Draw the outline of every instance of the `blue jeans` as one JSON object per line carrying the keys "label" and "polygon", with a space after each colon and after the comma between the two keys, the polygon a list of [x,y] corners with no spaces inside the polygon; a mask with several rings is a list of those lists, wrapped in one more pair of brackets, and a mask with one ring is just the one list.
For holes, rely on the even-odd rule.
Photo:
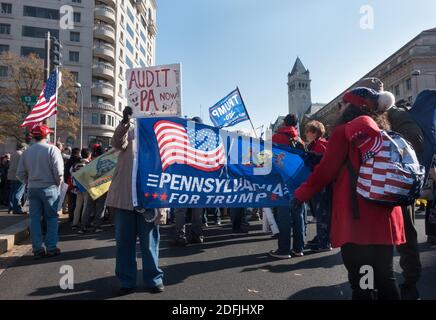
{"label": "blue jeans", "polygon": [[150,287],[154,287],[162,283],[163,277],[163,272],[159,267],[158,263],[160,234],[159,233],[159,226],[154,225],[154,223],[147,223],[142,214],[132,211],[116,209],[115,215],[116,237],[116,268],[115,272],[123,288],[134,288],[136,285],[137,272],[136,249],[137,238],[139,237],[140,246],[142,257],[142,263],[143,281],[146,286]]}
{"label": "blue jeans", "polygon": [[46,188],[30,188],[28,192],[30,219],[30,228],[33,252],[38,252],[42,250],[43,240],[41,229],[41,218],[45,219],[46,228],[45,243],[45,247],[50,251],[56,249],[58,241],[58,217],[57,213],[58,209],[58,204],[60,199],[59,188],[56,186],[51,186]]}
{"label": "blue jeans", "polygon": [[304,242],[305,226],[304,219],[306,210],[305,210],[304,204],[296,208],[284,207],[280,207],[277,209],[276,220],[279,229],[278,240],[278,253],[286,255],[291,253],[291,229],[292,231],[292,250],[296,252],[302,252],[304,248]]}
{"label": "blue jeans", "polygon": [[8,210],[13,212],[16,213],[22,213],[22,210],[21,201],[23,197],[25,190],[25,184],[17,180],[10,180],[9,202]]}
{"label": "blue jeans", "polygon": [[329,205],[326,191],[323,191],[315,196],[313,203],[315,211],[316,222],[316,226],[318,245],[321,248],[326,248],[330,247],[329,232],[329,220],[330,214],[329,209]]}

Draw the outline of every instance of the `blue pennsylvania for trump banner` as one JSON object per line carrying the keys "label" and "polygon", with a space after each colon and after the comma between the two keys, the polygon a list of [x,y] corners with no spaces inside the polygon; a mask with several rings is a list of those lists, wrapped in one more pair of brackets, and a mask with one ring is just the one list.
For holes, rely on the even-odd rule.
{"label": "blue pennsylvania for trump banner", "polygon": [[215,127],[219,127],[220,128],[232,126],[244,121],[249,120],[245,105],[244,104],[242,98],[238,89],[236,89],[209,109],[210,118],[213,123]]}
{"label": "blue pennsylvania for trump banner", "polygon": [[287,206],[295,189],[307,179],[310,171],[300,156],[289,149],[272,148],[266,143],[257,139],[242,136],[210,126],[196,123],[180,118],[144,118],[136,120],[136,146],[134,170],[137,174],[133,182],[134,206],[138,208],[217,207],[274,207]]}

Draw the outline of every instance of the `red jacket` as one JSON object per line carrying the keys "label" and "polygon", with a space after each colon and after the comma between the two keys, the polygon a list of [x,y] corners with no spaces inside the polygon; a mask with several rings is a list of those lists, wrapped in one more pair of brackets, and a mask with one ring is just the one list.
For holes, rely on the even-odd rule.
{"label": "red jacket", "polygon": [[325,152],[326,151],[328,142],[324,138],[320,138],[313,141],[313,142],[308,145],[308,150],[313,152],[319,154],[323,155]]}
{"label": "red jacket", "polygon": [[319,192],[327,185],[333,182],[333,200],[331,230],[331,245],[336,248],[348,243],[363,245],[398,245],[406,242],[401,207],[391,207],[377,204],[366,200],[357,194],[360,219],[353,219],[351,201],[351,190],[349,176],[345,161],[348,156],[356,172],[360,164],[360,153],[358,148],[351,141],[357,137],[361,142],[364,137],[368,140],[373,137],[376,130],[380,131],[375,123],[371,118],[364,116],[355,119],[347,124],[338,126],[334,131],[328,143],[327,149],[322,159],[306,182],[296,190],[294,196],[302,202],[306,202]]}
{"label": "red jacket", "polygon": [[300,139],[299,136],[297,129],[293,127],[284,126],[284,127],[279,128],[272,138],[272,142],[275,143],[283,145],[290,146],[291,144],[291,138],[298,139]]}

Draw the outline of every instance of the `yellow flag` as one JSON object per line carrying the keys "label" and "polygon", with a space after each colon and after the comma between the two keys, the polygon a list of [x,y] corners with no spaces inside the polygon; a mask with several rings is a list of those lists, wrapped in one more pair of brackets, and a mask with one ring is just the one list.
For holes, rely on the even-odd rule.
{"label": "yellow flag", "polygon": [[97,158],[83,168],[76,172],[72,174],[75,179],[85,188],[93,200],[97,199],[103,195],[108,191],[112,181],[113,176],[117,163],[119,151],[112,150]]}

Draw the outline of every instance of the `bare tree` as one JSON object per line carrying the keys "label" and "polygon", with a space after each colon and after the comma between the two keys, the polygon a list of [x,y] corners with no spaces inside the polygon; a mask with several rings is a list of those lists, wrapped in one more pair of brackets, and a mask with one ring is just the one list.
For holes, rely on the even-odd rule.
{"label": "bare tree", "polygon": [[[13,53],[5,52],[0,55],[0,65],[7,68],[7,77],[0,80],[0,142],[3,142],[7,137],[12,137],[21,142],[25,137],[26,129],[19,127],[32,108],[26,105],[21,99],[22,96],[38,96],[41,92],[44,82],[43,77],[44,73],[42,60],[33,54],[23,57]],[[74,87],[75,78],[68,70],[62,68],[62,85],[58,91],[58,100],[57,127],[59,132],[68,135],[75,136],[79,126],[79,121],[76,99],[76,91]]]}

